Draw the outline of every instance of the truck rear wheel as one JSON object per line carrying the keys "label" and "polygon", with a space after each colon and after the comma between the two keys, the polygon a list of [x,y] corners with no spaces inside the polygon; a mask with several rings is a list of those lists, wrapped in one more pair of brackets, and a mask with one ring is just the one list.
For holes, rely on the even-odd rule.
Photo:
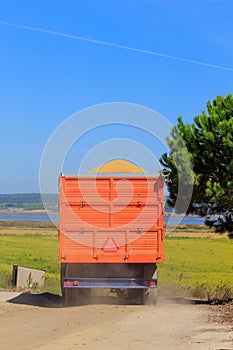
{"label": "truck rear wheel", "polygon": [[67,307],[75,306],[80,305],[79,294],[79,290],[76,289],[66,288],[65,287],[63,296],[64,302],[64,306]]}
{"label": "truck rear wheel", "polygon": [[[142,294],[142,304],[145,305],[156,305],[158,302],[158,291],[157,287],[155,288],[151,288],[143,289]],[[143,271],[143,278],[146,279],[150,280],[152,279],[156,280],[158,279],[158,275],[157,266],[154,264],[144,264]]]}
{"label": "truck rear wheel", "polygon": [[91,290],[87,288],[80,289],[72,288],[65,288],[64,291],[64,297],[63,295],[64,302],[64,306],[69,307],[74,306],[78,306],[85,305],[89,304],[90,300],[90,296]]}
{"label": "truck rear wheel", "polygon": [[68,307],[72,306],[85,305],[89,303],[90,299],[91,289],[89,288],[64,288],[64,278],[71,278],[82,277],[83,268],[81,264],[61,264],[61,270],[60,274],[61,278],[61,288],[63,299],[64,306]]}
{"label": "truck rear wheel", "polygon": [[156,305],[158,302],[158,293],[157,288],[151,288],[149,289],[143,290],[142,297],[142,304],[145,305]]}

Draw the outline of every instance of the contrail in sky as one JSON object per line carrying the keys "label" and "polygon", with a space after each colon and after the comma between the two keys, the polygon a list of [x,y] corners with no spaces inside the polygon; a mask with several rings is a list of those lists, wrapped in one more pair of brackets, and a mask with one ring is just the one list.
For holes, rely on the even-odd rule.
{"label": "contrail in sky", "polygon": [[126,50],[145,54],[155,56],[162,57],[179,61],[205,66],[212,68],[230,71],[233,71],[233,68],[223,66],[204,62],[196,60],[184,58],[182,57],[165,54],[154,51],[137,48],[131,47],[116,43],[105,41],[93,39],[75,35],[67,34],[59,32],[52,31],[40,28],[17,24],[0,20],[0,24],[26,30],[34,31],[38,32],[45,33],[56,36],[68,38],[83,41],[100,45],[108,46]]}

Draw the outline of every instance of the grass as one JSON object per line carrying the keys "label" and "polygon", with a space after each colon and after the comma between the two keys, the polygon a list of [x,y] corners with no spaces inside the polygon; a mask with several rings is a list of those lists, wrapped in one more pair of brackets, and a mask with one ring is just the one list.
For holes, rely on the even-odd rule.
{"label": "grass", "polygon": [[[216,236],[200,229],[199,225],[196,231],[194,226],[190,233],[192,238],[187,238],[187,231],[179,233],[179,231],[171,233],[165,240],[165,262],[159,265],[159,284],[161,291],[165,292],[189,295],[197,297],[218,298],[221,294],[221,298],[228,296],[233,297],[233,241],[226,237]],[[57,231],[52,224],[47,223],[17,222],[0,223],[0,288],[9,288],[13,264],[46,270],[44,290],[55,293],[60,293],[60,283],[59,274],[60,266],[58,260],[58,251],[59,243],[57,237]]]}
{"label": "grass", "polygon": [[0,235],[42,235],[57,236],[57,229],[53,224],[53,223],[48,222],[44,222],[22,221],[0,221]]}
{"label": "grass", "polygon": [[211,298],[211,294],[213,297],[221,288],[221,293],[223,292],[222,288],[224,287],[230,290],[231,297],[233,297],[233,241],[227,238],[222,238],[218,239],[214,238],[199,238],[167,237],[165,241],[165,250],[166,258],[164,263],[159,266],[159,270],[160,278],[159,282],[162,289],[168,289],[171,287],[179,292],[182,290],[188,291],[191,296]]}
{"label": "grass", "polygon": [[10,283],[13,264],[44,270],[46,271],[44,290],[56,293],[60,293],[60,283],[59,277],[60,267],[57,256],[58,256],[58,245],[59,245],[57,237],[52,236],[34,235],[27,234],[21,235],[10,234],[6,235],[0,235],[0,288],[10,288]]}

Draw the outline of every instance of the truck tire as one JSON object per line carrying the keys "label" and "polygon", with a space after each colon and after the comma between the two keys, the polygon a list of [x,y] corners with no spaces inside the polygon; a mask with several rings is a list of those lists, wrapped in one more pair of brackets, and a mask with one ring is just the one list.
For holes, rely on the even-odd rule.
{"label": "truck tire", "polygon": [[61,288],[63,299],[63,303],[65,307],[76,306],[86,305],[89,304],[90,300],[91,290],[90,288],[64,288],[63,284],[64,282],[64,278],[69,277],[73,277],[82,276],[82,272],[83,268],[80,264],[61,264],[61,269],[60,273],[61,279]]}
{"label": "truck tire", "polygon": [[66,264],[64,264],[62,263],[60,267],[60,284],[62,297],[64,297],[64,279],[66,271]]}
{"label": "truck tire", "polygon": [[158,292],[157,288],[149,288],[151,289],[147,289],[143,290],[142,297],[142,304],[145,305],[156,305],[158,302]]}
{"label": "truck tire", "polygon": [[73,288],[66,288],[68,289],[64,289],[64,305],[65,307],[78,306],[86,305],[90,303],[90,296],[91,290],[87,288],[79,289]]}
{"label": "truck tire", "polygon": [[79,294],[79,290],[77,289],[68,288],[66,289],[65,287],[64,292],[63,298],[64,302],[64,306],[67,307],[76,306],[80,305]]}
{"label": "truck tire", "polygon": [[[152,288],[144,289],[142,292],[142,304],[145,305],[156,305],[158,302],[158,291],[157,286],[156,288]],[[146,279],[150,280],[153,279],[158,279],[158,272],[156,264],[144,264],[143,269],[143,278]]]}

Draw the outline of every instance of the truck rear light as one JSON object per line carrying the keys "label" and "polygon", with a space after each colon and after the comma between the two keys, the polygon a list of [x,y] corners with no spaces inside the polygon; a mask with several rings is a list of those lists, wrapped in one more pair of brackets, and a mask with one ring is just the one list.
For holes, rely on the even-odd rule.
{"label": "truck rear light", "polygon": [[147,281],[143,281],[143,286],[147,286],[148,284],[148,282]]}
{"label": "truck rear light", "polygon": [[79,284],[79,282],[80,281],[77,280],[73,281],[73,285],[76,286],[80,285]]}
{"label": "truck rear light", "polygon": [[67,287],[71,286],[71,282],[70,281],[66,281],[65,284],[66,288]]}
{"label": "truck rear light", "polygon": [[154,281],[151,281],[149,285],[151,286],[149,287],[155,287],[156,285]]}

